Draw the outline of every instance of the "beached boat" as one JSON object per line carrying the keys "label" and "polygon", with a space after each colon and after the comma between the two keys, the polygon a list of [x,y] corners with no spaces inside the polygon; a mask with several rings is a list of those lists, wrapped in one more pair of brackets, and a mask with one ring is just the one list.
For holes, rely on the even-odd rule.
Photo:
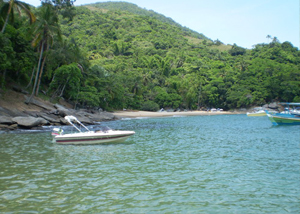
{"label": "beached boat", "polygon": [[247,112],[247,116],[266,116],[266,112],[263,110],[256,110],[258,111],[251,112]]}
{"label": "beached boat", "polygon": [[273,124],[274,125],[300,125],[300,115],[294,110],[290,110],[290,108],[289,106],[300,106],[300,103],[279,103],[282,105],[287,105],[288,107],[285,108],[285,111],[278,113],[273,114],[266,111],[268,117]]}
{"label": "beached boat", "polygon": [[[91,131],[79,121],[76,117],[72,116],[66,116],[65,118],[67,122],[73,126],[77,131],[78,132],[64,134],[63,130],[59,128],[54,128],[52,134],[54,141],[59,144],[78,144],[83,145],[88,144],[88,145],[92,144],[113,143],[120,143],[125,141],[126,139],[135,134],[135,133],[136,132],[132,131],[110,130],[106,129],[107,130]],[[75,122],[80,125],[79,126],[79,127],[74,124]],[[84,131],[81,131],[81,127],[83,127]]]}

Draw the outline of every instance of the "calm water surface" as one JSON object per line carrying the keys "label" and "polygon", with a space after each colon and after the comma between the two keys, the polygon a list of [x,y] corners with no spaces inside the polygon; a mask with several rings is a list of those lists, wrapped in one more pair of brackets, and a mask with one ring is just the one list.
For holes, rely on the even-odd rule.
{"label": "calm water surface", "polygon": [[286,126],[274,127],[266,117],[256,117],[250,118],[244,115],[222,115],[220,116],[203,116],[139,119],[117,121],[102,123],[114,129],[135,130],[136,134],[122,144],[85,146],[57,145],[53,143],[49,131],[30,133],[0,133],[0,213],[273,213],[300,213],[300,126]]}

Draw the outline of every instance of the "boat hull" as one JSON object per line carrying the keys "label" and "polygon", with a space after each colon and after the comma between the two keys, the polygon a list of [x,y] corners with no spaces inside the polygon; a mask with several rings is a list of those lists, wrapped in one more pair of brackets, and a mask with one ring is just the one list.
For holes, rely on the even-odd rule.
{"label": "boat hull", "polygon": [[109,131],[107,132],[99,132],[101,133],[95,132],[90,132],[78,133],[70,134],[58,135],[54,137],[55,142],[58,144],[63,144],[84,145],[100,144],[107,143],[121,143],[123,142],[135,133],[134,131]]}
{"label": "boat hull", "polygon": [[269,118],[273,125],[300,125],[300,117],[298,117],[291,115],[280,116],[276,115],[267,114]]}
{"label": "boat hull", "polygon": [[247,113],[247,116],[266,116],[266,112],[259,112],[257,113]]}

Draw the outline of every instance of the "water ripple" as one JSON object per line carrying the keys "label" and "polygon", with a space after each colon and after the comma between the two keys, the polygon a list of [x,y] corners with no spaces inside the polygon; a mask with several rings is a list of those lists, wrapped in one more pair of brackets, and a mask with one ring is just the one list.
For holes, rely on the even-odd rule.
{"label": "water ripple", "polygon": [[133,129],[137,133],[124,144],[84,146],[65,146],[53,144],[49,133],[35,133],[1,134],[0,145],[0,213],[183,213],[299,213],[300,192],[299,141],[300,137],[299,126],[273,127],[267,118],[248,118],[243,115],[233,115],[229,116],[210,116],[159,118],[152,118],[140,120],[126,120],[103,123],[115,129]]}

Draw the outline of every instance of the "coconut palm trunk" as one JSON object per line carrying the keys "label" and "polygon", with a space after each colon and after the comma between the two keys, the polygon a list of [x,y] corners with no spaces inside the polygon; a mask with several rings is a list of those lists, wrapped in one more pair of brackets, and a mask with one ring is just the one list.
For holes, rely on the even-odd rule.
{"label": "coconut palm trunk", "polygon": [[45,55],[43,59],[43,62],[42,62],[39,74],[39,77],[36,89],[35,95],[37,96],[38,95],[41,81],[41,79],[43,72],[45,63],[47,56]]}
{"label": "coconut palm trunk", "polygon": [[36,73],[35,80],[31,95],[26,101],[26,103],[30,103],[35,93],[38,79],[40,71],[41,63],[42,58],[44,50],[44,41],[42,41],[41,49],[40,53],[39,62],[38,60],[38,65]]}
{"label": "coconut palm trunk", "polygon": [[1,32],[2,33],[4,33],[6,27],[8,22],[11,9],[10,10],[7,15],[2,29]]}
{"label": "coconut palm trunk", "polygon": [[58,24],[58,16],[55,10],[54,6],[48,3],[44,3],[40,9],[39,13],[39,17],[37,21],[33,32],[34,38],[32,42],[33,47],[39,46],[40,54],[35,80],[31,95],[27,102],[28,103],[30,102],[34,95],[38,95],[39,90],[43,73],[43,69],[45,64],[46,59],[45,52],[49,50],[53,42],[54,36],[57,35],[56,39],[61,40],[60,28]]}

